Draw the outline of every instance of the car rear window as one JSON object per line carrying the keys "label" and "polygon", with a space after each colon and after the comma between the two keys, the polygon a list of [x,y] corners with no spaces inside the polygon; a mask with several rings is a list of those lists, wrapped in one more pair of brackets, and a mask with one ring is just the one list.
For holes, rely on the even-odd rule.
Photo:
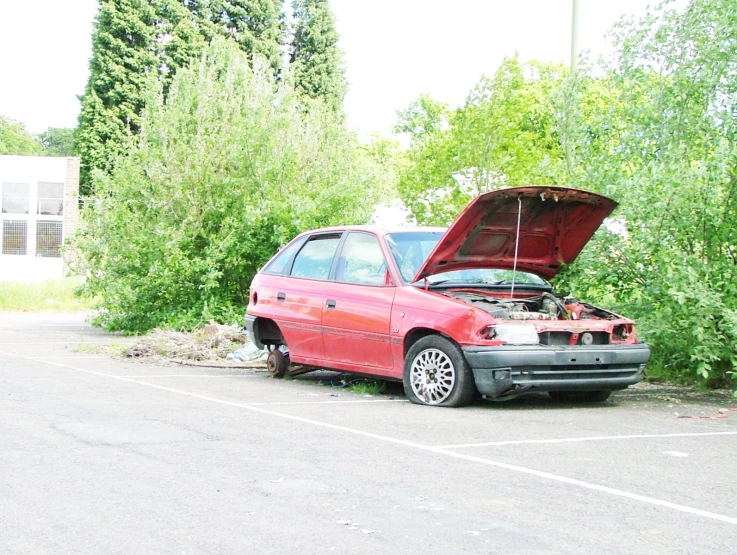
{"label": "car rear window", "polygon": [[302,248],[296,256],[292,267],[291,276],[305,278],[327,280],[329,276],[332,263],[336,249],[340,240],[340,234],[320,236],[310,239]]}
{"label": "car rear window", "polygon": [[288,272],[290,263],[295,254],[305,242],[305,237],[294,241],[282,250],[263,270],[264,273],[282,275]]}

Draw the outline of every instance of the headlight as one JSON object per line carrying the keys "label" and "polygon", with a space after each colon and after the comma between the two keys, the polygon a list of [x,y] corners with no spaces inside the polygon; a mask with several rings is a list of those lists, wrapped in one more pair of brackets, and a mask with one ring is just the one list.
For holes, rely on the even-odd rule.
{"label": "headlight", "polygon": [[530,324],[499,324],[482,329],[482,336],[489,339],[497,339],[502,341],[507,344],[519,345],[539,344],[539,338],[535,326]]}

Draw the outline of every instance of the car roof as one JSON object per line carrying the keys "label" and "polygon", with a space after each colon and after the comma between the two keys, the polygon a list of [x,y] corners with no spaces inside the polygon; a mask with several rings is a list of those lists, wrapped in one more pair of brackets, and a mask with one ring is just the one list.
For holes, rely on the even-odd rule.
{"label": "car roof", "polygon": [[319,233],[324,233],[350,231],[358,231],[371,232],[380,235],[384,235],[392,233],[413,232],[437,232],[444,233],[447,229],[442,227],[422,226],[398,226],[390,227],[367,225],[348,225],[344,226],[338,226],[322,228],[307,231],[300,234],[300,236],[309,235]]}

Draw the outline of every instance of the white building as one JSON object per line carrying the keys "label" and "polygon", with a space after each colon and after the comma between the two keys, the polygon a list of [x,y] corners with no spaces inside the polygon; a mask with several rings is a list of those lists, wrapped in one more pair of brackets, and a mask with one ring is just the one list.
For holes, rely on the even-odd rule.
{"label": "white building", "polygon": [[61,248],[65,241],[76,232],[78,217],[79,158],[70,158],[2,155],[0,159],[0,281],[38,281],[64,278],[68,268]]}

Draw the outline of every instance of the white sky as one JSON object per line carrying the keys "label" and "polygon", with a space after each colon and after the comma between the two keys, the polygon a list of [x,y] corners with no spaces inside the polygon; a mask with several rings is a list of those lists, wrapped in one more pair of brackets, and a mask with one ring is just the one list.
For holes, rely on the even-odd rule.
{"label": "white sky", "polygon": [[[518,52],[523,60],[570,61],[571,0],[331,0],[343,48],[350,87],[346,101],[349,125],[365,137],[375,131],[388,134],[396,119],[396,111],[403,109],[422,92],[455,106],[462,103],[482,74],[492,75],[503,58]],[[92,22],[97,9],[97,0],[0,0],[0,114],[22,122],[30,132],[40,132],[49,127],[75,127],[79,110],[77,96],[83,93],[87,78],[91,43]],[[605,34],[623,12],[639,16],[644,13],[648,0],[580,0],[580,48],[598,56],[608,50]]]}

